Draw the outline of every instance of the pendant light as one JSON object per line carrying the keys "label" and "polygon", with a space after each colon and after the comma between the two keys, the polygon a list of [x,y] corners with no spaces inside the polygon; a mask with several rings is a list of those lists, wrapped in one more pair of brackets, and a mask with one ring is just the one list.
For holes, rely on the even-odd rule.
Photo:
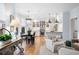
{"label": "pendant light", "polygon": [[26,11],[28,12],[28,16],[27,16],[26,20],[32,20],[29,15],[30,14],[30,10]]}
{"label": "pendant light", "polygon": [[48,23],[52,23],[50,17],[51,14],[49,12],[49,19]]}
{"label": "pendant light", "polygon": [[48,22],[51,23],[50,18]]}
{"label": "pendant light", "polygon": [[56,18],[55,16],[56,20],[55,18],[55,23],[59,23],[57,19],[57,14],[56,12]]}

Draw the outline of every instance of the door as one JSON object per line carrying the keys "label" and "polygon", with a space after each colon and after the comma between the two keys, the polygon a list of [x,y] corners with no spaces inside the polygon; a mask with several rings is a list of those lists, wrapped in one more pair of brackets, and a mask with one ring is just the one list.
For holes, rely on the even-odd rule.
{"label": "door", "polygon": [[71,38],[77,38],[77,18],[72,18],[71,21]]}

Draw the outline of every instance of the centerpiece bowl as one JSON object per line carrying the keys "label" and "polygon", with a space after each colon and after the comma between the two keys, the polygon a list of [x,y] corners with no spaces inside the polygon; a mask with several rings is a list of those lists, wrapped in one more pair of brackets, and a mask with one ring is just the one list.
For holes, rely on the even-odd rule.
{"label": "centerpiece bowl", "polygon": [[0,30],[1,31],[6,30],[8,32],[9,32],[9,34],[2,34],[4,33],[0,34],[0,43],[7,43],[11,41],[12,37],[11,33],[10,33],[11,32],[6,29],[4,28],[3,28],[1,29]]}

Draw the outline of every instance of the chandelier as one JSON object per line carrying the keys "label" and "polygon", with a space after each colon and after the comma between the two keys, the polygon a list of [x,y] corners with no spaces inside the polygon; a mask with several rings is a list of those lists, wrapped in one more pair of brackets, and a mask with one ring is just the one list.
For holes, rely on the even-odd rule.
{"label": "chandelier", "polygon": [[30,10],[26,11],[28,12],[28,16],[27,16],[26,20],[32,20],[29,15],[30,14]]}

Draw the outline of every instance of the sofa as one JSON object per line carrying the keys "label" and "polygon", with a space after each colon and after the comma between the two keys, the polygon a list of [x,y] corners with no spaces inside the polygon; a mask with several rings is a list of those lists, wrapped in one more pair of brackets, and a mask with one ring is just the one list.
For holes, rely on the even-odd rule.
{"label": "sofa", "polygon": [[60,39],[57,41],[56,41],[49,39],[45,39],[46,46],[50,51],[55,52],[56,49],[57,51],[57,46],[59,46],[64,45],[64,41],[61,39]]}
{"label": "sofa", "polygon": [[64,48],[60,48],[58,52],[59,55],[79,55],[79,51],[76,50],[71,48],[67,48],[63,47]]}

